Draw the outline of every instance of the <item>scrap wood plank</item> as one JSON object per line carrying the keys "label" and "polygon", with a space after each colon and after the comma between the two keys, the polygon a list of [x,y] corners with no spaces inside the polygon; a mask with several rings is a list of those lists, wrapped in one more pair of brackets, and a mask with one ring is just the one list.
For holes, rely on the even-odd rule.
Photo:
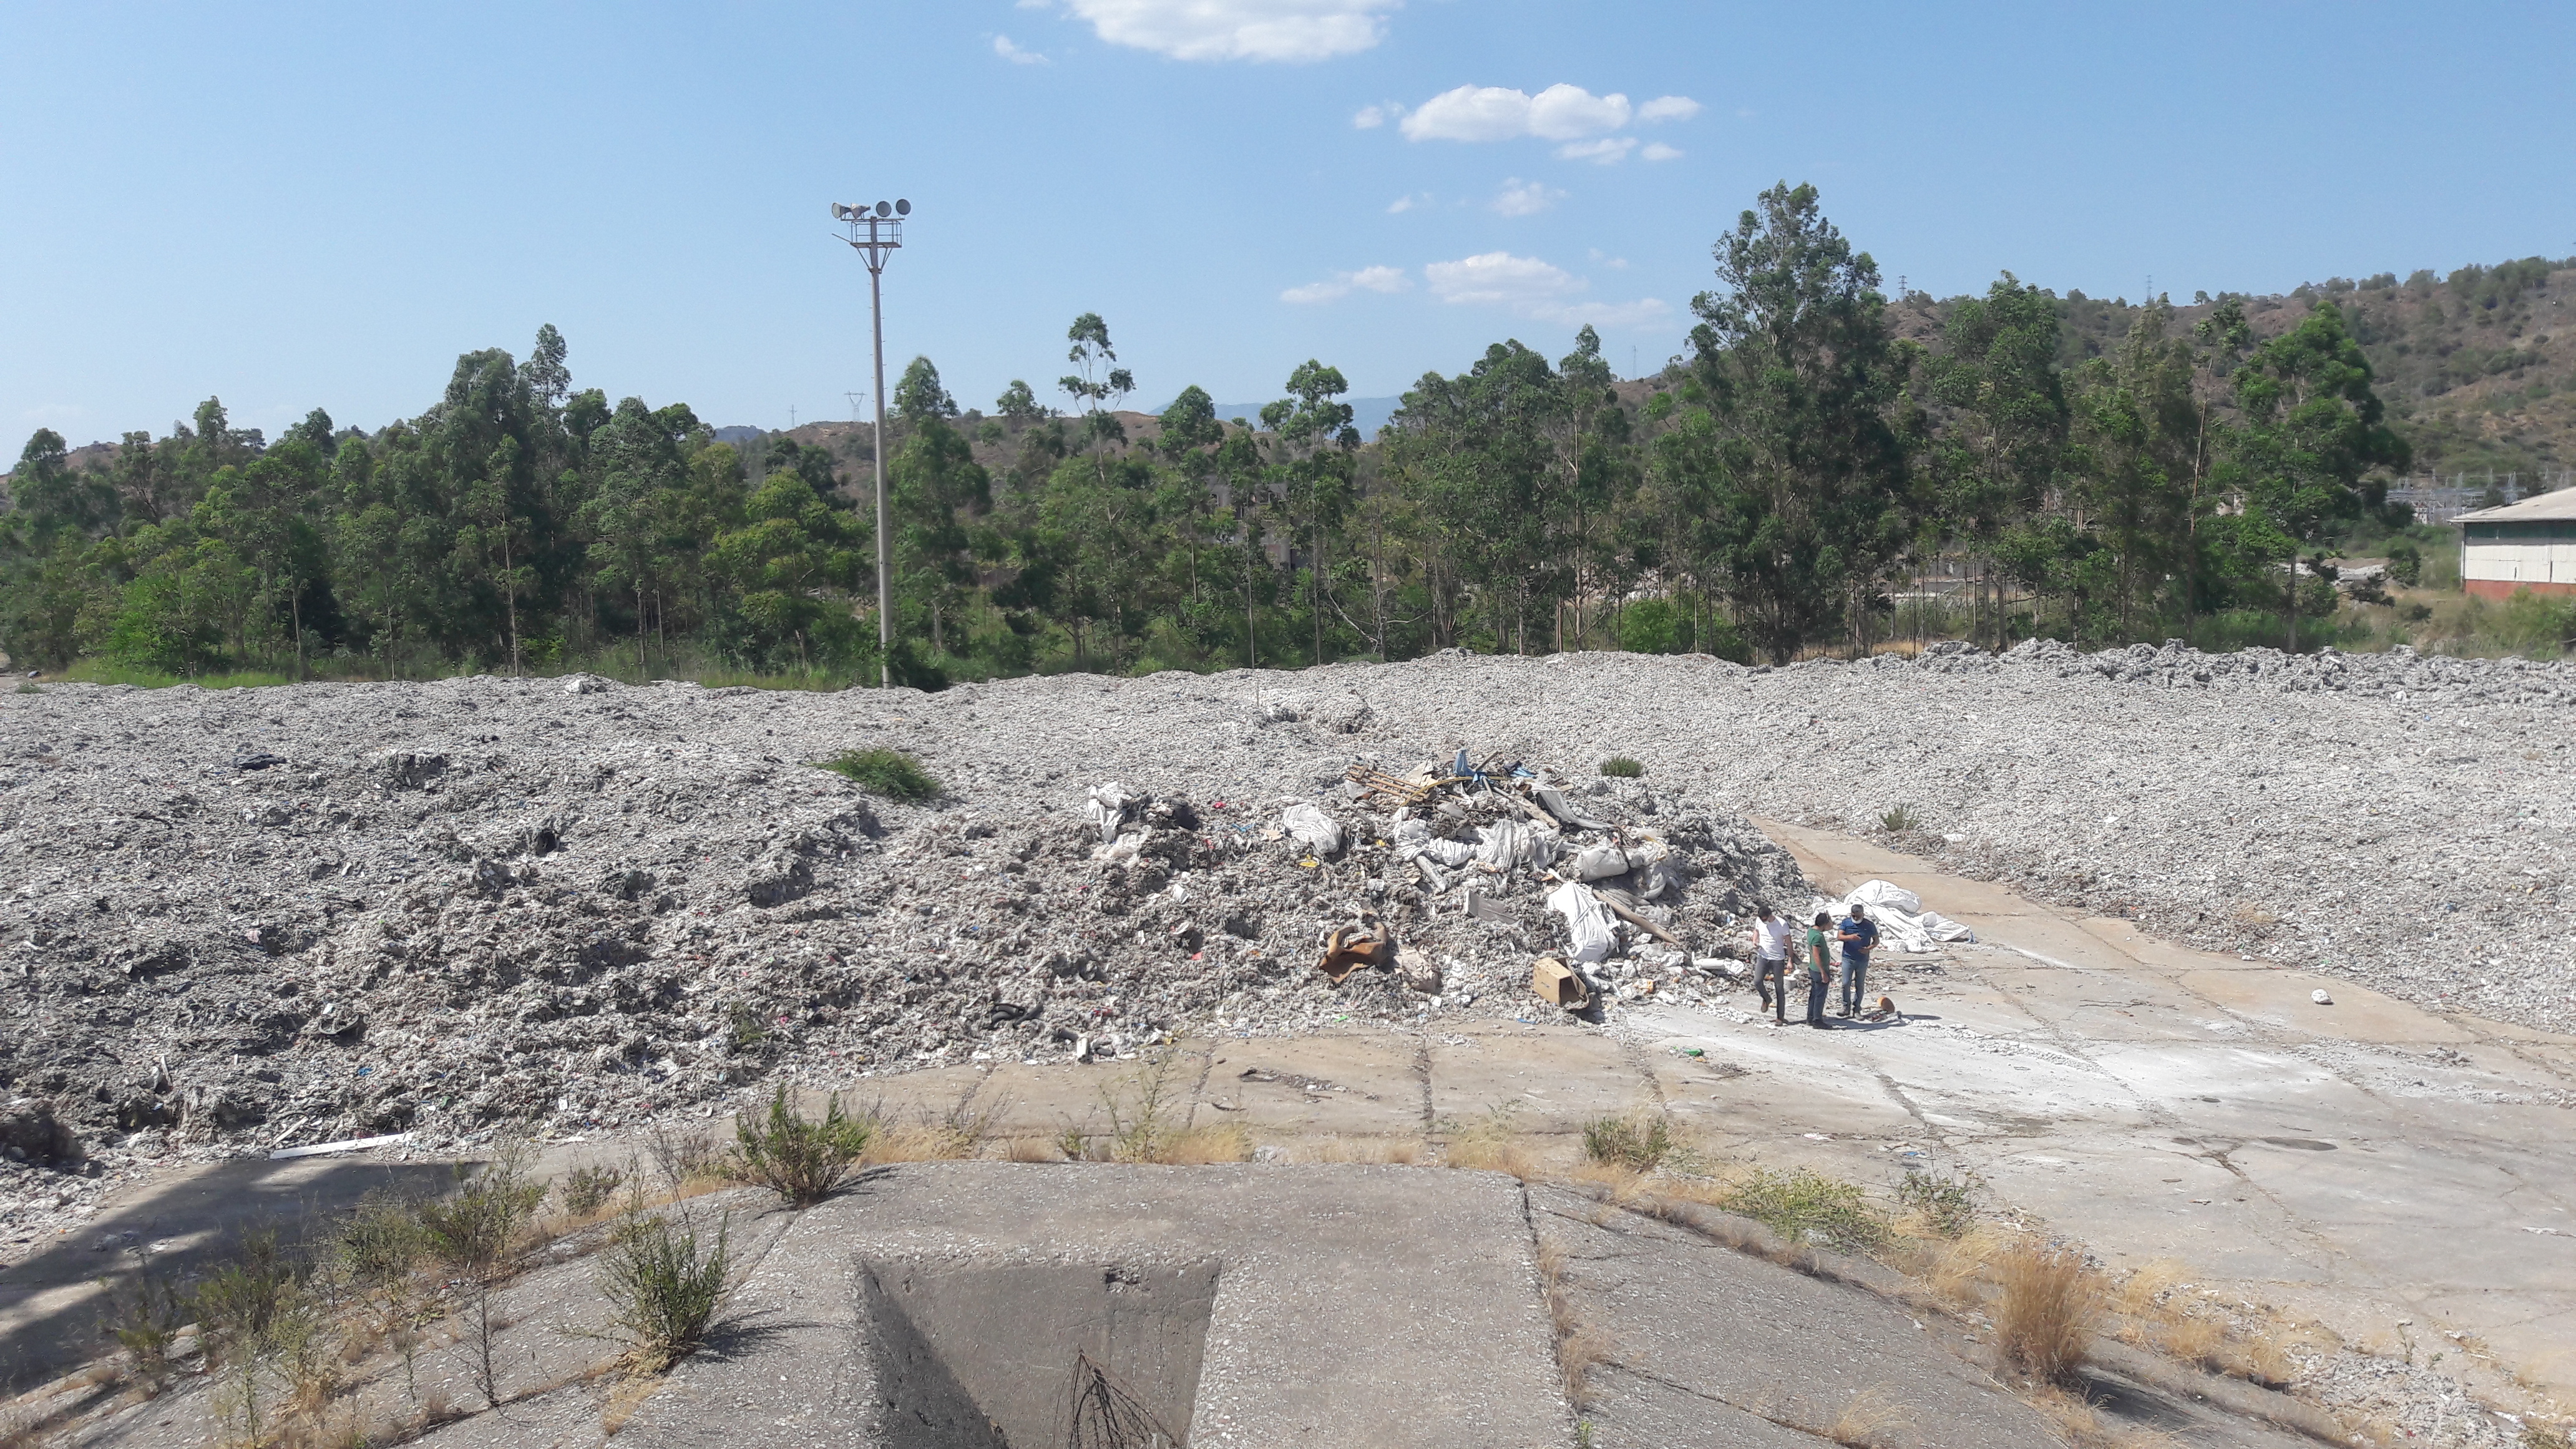
{"label": "scrap wood plank", "polygon": [[1436,782],[1403,778],[1375,768],[1355,763],[1346,770],[1345,779],[1370,791],[1387,795],[1402,805],[1417,805],[1427,801],[1436,790]]}

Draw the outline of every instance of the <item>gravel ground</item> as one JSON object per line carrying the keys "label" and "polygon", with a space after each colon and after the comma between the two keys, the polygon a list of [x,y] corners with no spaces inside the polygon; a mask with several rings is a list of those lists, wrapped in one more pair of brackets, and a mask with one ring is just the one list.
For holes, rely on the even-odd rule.
{"label": "gravel ground", "polygon": [[[1342,1022],[1536,1014],[1528,963],[1568,942],[1531,869],[1422,873],[1387,801],[1348,799],[1344,768],[1365,758],[1395,771],[1454,756],[1525,761],[1563,784],[1575,810],[1671,857],[1609,881],[1706,961],[1736,942],[1730,919],[1758,897],[1803,903],[1795,867],[1736,812],[1872,832],[1900,804],[1916,818],[1892,842],[2044,898],[2133,917],[2155,935],[2335,974],[2425,1004],[2559,1030],[2576,1026],[2566,870],[2576,810],[2567,749],[2576,670],[2514,661],[2138,649],[2091,655],[2034,643],[1999,658],[1951,647],[1925,658],[1750,671],[1706,658],[1464,656],[1283,674],[1030,679],[947,691],[808,694],[489,679],[209,692],[67,685],[0,697],[0,1094],[56,1102],[99,1168],[0,1190],[1,1255],[42,1192],[91,1191],[142,1160],[408,1130],[448,1142],[517,1122],[563,1132],[709,1101],[781,1072],[816,1081],[941,1062],[1119,1052],[1183,1026],[1286,1033]],[[940,803],[898,806],[801,762],[872,744],[912,750],[951,787]],[[1698,1000],[1718,979],[1627,926],[1620,955],[1590,971],[1598,997],[1648,990]],[[1390,930],[1411,949],[1401,969],[1363,970],[1335,989],[1311,970],[1323,932],[1344,923]],[[1425,812],[1434,835],[1471,842],[1530,807],[1451,792],[1463,816]],[[1288,801],[1320,806],[1353,837],[1335,854],[1279,833]],[[1086,795],[1113,779],[1139,797],[1105,849]],[[1614,752],[1647,762],[1642,781],[1600,781],[1593,765]],[[1564,829],[1568,853],[1610,831]],[[1471,881],[1493,920],[1463,909]]]}

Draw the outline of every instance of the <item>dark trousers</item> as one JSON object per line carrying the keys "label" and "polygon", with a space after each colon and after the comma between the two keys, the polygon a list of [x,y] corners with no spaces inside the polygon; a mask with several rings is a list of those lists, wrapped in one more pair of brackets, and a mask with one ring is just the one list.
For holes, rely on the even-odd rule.
{"label": "dark trousers", "polygon": [[1847,1016],[1854,1015],[1865,1000],[1865,982],[1869,961],[1866,956],[1854,957],[1846,956],[1841,977],[1841,998],[1843,1014]]}
{"label": "dark trousers", "polygon": [[1825,1010],[1827,1001],[1828,987],[1824,974],[1819,971],[1811,971],[1808,980],[1808,992],[1806,1021],[1811,1025],[1821,1026],[1826,1024]]}
{"label": "dark trousers", "polygon": [[1756,981],[1757,991],[1764,1005],[1773,1007],[1778,1018],[1785,1021],[1786,983],[1786,959],[1769,959],[1756,957]]}

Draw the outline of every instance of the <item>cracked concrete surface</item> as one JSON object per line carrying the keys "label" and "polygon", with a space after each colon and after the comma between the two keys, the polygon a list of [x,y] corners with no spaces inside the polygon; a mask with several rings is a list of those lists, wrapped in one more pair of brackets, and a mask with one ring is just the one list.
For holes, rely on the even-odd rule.
{"label": "cracked concrete surface", "polygon": [[1748,1012],[1636,1011],[1625,1027],[1663,1048],[1693,1046],[1750,1069],[1748,1078],[1676,1096],[1673,1110],[1727,1151],[1858,1176],[1892,1178],[1908,1165],[1977,1171],[1997,1196],[2088,1242],[2114,1268],[2176,1258],[2225,1295],[2323,1321],[2357,1345],[2394,1347],[2400,1319],[2485,1341],[2494,1358],[2468,1375],[2492,1386],[2509,1369],[2560,1398],[2576,1397],[2576,1164],[2569,1147],[2576,1039],[2415,1007],[2340,981],[2152,942],[2122,920],[2078,918],[1845,837],[1763,823],[1827,887],[1888,878],[1977,929],[1982,943],[1929,966],[1886,956],[1872,974],[1908,1017],[1902,1026],[1825,1033],[1772,1026]]}
{"label": "cracked concrete surface", "polygon": [[[2173,1258],[2226,1299],[2322,1322],[2365,1349],[2449,1340],[2468,1388],[2500,1391],[2509,1372],[2560,1400],[2576,1399],[2576,1182],[2566,1141],[2576,1102],[2576,1039],[2415,1007],[2292,969],[2164,946],[2119,920],[2086,919],[1843,837],[1769,824],[1821,884],[1890,878],[1978,930],[1983,943],[1933,959],[1886,956],[1872,974],[1906,1019],[1821,1032],[1777,1027],[1750,1008],[1623,1010],[1613,1032],[1507,1022],[1194,1043],[1176,1082],[1188,1121],[1241,1123],[1262,1143],[1418,1138],[1463,1130],[1500,1113],[1569,1162],[1586,1119],[1661,1105],[1716,1157],[1819,1168],[1882,1185],[1911,1167],[1979,1173],[2000,1203],[2040,1216],[2120,1269]],[[1002,1066],[941,1069],[857,1083],[857,1096],[897,1114],[988,1114],[997,1133],[1042,1138],[1107,1130],[1100,1097],[1130,1066]],[[103,1262],[77,1243],[0,1276],[0,1345],[21,1373],[49,1353],[82,1350],[82,1288]],[[94,1231],[168,1224],[214,1184],[179,1173],[115,1203]],[[556,1162],[625,1158],[631,1143],[599,1141],[551,1149]],[[355,1189],[370,1173],[335,1174]]]}

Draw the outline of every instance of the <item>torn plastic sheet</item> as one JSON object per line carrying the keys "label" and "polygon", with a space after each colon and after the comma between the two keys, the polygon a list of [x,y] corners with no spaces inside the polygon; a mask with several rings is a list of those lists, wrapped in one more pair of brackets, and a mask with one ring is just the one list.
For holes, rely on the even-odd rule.
{"label": "torn plastic sheet", "polygon": [[1977,939],[1971,928],[1924,909],[1920,898],[1913,892],[1884,880],[1865,881],[1840,902],[1819,898],[1810,903],[1809,912],[1828,911],[1838,919],[1848,915],[1849,906],[1856,901],[1868,908],[1869,919],[1877,925],[1882,949],[1891,947],[1908,954],[1927,954],[1938,950],[1941,943],[1959,942],[1972,943]]}
{"label": "torn plastic sheet", "polygon": [[1112,781],[1089,790],[1084,812],[1085,820],[1099,828],[1101,842],[1106,845],[1116,840],[1129,806],[1134,799],[1119,782]]}

